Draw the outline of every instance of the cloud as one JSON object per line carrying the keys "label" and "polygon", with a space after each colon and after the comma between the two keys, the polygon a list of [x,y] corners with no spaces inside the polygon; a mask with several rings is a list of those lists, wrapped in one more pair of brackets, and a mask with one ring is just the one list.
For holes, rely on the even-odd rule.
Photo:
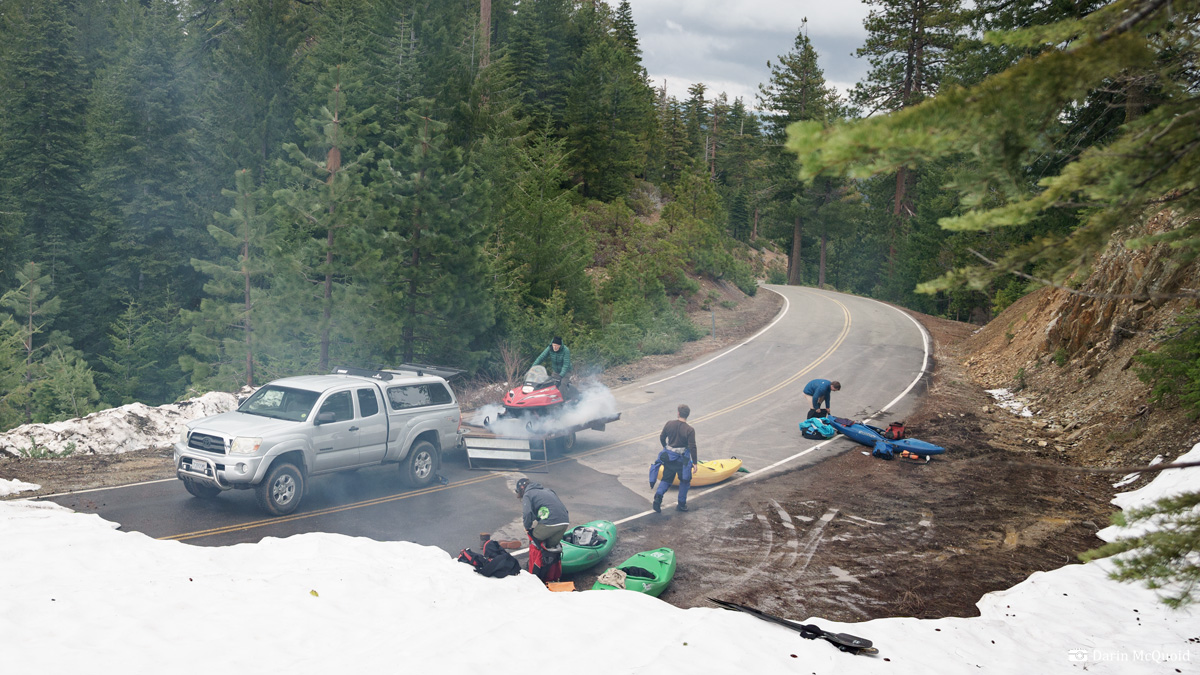
{"label": "cloud", "polygon": [[666,80],[669,95],[684,98],[690,85],[703,81],[710,95],[725,91],[731,100],[739,96],[753,108],[758,85],[769,80],[770,73],[766,64],[791,50],[803,20],[808,19],[807,30],[827,79],[836,83],[840,91],[863,76],[867,69],[867,63],[851,56],[867,36],[861,24],[867,13],[867,7],[857,0],[822,1],[750,0],[638,0],[631,5],[643,53],[643,62],[652,80],[659,85]]}

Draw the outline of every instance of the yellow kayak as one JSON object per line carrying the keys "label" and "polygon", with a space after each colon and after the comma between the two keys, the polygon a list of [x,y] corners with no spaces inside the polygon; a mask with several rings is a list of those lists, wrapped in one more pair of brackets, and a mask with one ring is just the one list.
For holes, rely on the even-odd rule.
{"label": "yellow kayak", "polygon": [[[721,482],[737,472],[742,465],[742,460],[734,458],[698,462],[693,473],[690,486],[705,486]],[[663,471],[660,466],[658,479],[662,479]],[[679,486],[678,475],[672,485]]]}

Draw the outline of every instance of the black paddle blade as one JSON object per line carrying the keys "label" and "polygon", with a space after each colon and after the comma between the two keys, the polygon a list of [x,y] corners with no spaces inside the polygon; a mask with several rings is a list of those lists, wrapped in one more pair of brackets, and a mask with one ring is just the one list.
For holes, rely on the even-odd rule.
{"label": "black paddle blade", "polygon": [[874,648],[872,641],[846,633],[831,633],[811,624],[806,625],[744,605],[709,597],[710,601],[726,609],[743,612],[801,633],[803,637],[810,639],[822,638],[838,647],[842,651],[858,654],[878,654],[878,649]]}

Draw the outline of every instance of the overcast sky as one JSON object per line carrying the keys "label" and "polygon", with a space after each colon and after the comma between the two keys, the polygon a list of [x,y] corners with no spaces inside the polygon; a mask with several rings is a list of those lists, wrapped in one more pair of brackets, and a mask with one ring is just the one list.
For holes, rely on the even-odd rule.
{"label": "overcast sky", "polygon": [[[808,35],[819,55],[819,63],[828,82],[844,93],[866,73],[868,64],[851,55],[866,40],[863,25],[868,9],[861,0],[630,0],[643,54],[643,62],[656,87],[666,81],[669,94],[681,99],[687,97],[687,88],[698,81],[707,86],[706,98],[711,99],[723,91],[731,101],[740,96],[748,107],[755,107],[758,84],[767,82],[770,72],[766,64],[791,50],[803,20],[808,18]],[[620,0],[607,0],[614,8]]]}

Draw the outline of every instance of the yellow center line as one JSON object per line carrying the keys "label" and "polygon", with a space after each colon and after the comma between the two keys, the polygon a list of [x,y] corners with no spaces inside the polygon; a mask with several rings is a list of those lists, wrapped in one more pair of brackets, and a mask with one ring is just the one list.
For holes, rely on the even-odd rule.
{"label": "yellow center line", "polygon": [[[506,477],[507,472],[482,475],[443,485],[432,486],[408,492],[297,514],[160,537],[158,539],[182,541],[247,530],[342,512],[411,498]],[[725,408],[696,418],[695,423],[707,421],[741,408],[769,396],[794,383],[826,360],[838,349],[848,336],[852,321],[848,308],[836,298],[820,295],[819,297],[832,301],[843,311],[844,325],[836,338],[822,354],[803,368],[778,384],[755,395]],[[587,452],[577,453],[548,462],[549,466],[570,461],[657,438],[659,432],[653,432],[609,444]]]}

